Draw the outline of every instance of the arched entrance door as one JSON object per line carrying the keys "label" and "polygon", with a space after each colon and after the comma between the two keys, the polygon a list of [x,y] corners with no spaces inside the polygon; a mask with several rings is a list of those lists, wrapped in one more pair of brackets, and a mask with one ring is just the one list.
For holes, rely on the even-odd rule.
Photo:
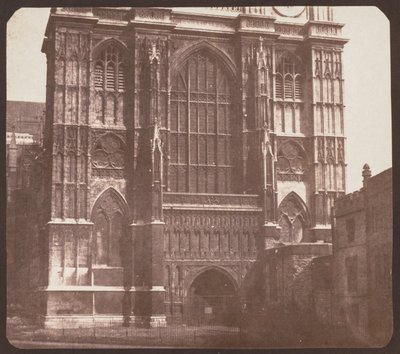
{"label": "arched entrance door", "polygon": [[217,269],[210,269],[199,274],[192,283],[188,291],[185,309],[185,322],[189,324],[198,325],[208,325],[212,324],[217,325],[236,326],[240,307],[236,288],[231,279],[225,274]]}

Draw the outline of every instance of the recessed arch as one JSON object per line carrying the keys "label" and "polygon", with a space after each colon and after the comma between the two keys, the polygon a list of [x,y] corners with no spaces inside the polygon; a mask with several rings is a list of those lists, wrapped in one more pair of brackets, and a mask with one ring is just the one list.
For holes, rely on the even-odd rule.
{"label": "recessed arch", "polygon": [[91,219],[93,223],[93,254],[92,261],[94,265],[110,267],[123,267],[127,264],[126,252],[128,241],[127,224],[128,226],[127,212],[128,214],[127,206],[121,195],[114,188],[109,188],[101,193],[94,204],[91,215]]}
{"label": "recessed arch", "polygon": [[185,294],[184,313],[185,322],[194,323],[199,322],[202,324],[206,323],[215,324],[219,324],[229,326],[236,325],[240,311],[238,291],[237,283],[228,272],[219,267],[212,266],[206,267],[199,271],[186,288]]}
{"label": "recessed arch", "polygon": [[100,204],[102,200],[109,196],[110,197],[114,199],[118,204],[125,218],[129,218],[129,209],[128,204],[126,200],[116,189],[112,187],[108,187],[98,194],[98,195],[93,204],[93,206],[91,212],[91,218],[92,222],[95,215],[94,214],[99,208]]}
{"label": "recessed arch", "polygon": [[221,267],[215,266],[205,266],[187,277],[184,296],[186,297],[188,294],[188,290],[192,287],[193,283],[199,276],[208,271],[215,271],[219,272],[225,276],[230,280],[234,287],[236,292],[239,290],[239,286],[237,280],[233,274],[229,271]]}
{"label": "recessed arch", "polygon": [[301,207],[304,212],[305,219],[309,220],[309,216],[310,216],[306,203],[303,200],[296,192],[292,191],[291,191],[283,198],[280,204],[280,208],[286,200],[294,200]]}
{"label": "recessed arch", "polygon": [[307,206],[299,195],[292,191],[283,199],[279,206],[279,213],[278,222],[281,227],[281,242],[295,243],[304,242],[307,233],[306,230],[310,225],[311,221],[309,212]]}
{"label": "recessed arch", "polygon": [[278,62],[282,60],[282,59],[286,57],[286,58],[290,58],[294,60],[296,62],[302,67],[303,67],[303,62],[301,58],[302,57],[300,57],[294,53],[290,51],[286,50],[285,50],[277,56],[277,60]]}

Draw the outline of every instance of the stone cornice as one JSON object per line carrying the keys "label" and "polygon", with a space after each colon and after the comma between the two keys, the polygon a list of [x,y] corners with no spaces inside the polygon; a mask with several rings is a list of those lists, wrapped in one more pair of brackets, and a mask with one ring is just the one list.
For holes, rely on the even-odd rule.
{"label": "stone cornice", "polygon": [[[174,8],[157,7],[141,8],[122,8],[102,7],[100,8],[53,8],[46,31],[48,37],[50,27],[55,23],[72,22],[77,26],[99,26],[120,29],[126,26],[141,28],[151,28],[161,30],[173,31],[173,33],[203,33],[232,35],[237,33],[249,35],[269,37],[276,40],[291,41],[295,43],[304,42],[334,44],[343,45],[349,40],[342,37],[342,23],[310,20],[304,23],[292,22],[294,23],[284,21],[280,18],[269,15],[248,13],[244,11],[234,11],[225,16],[211,12],[206,13],[185,11],[174,11]],[[43,44],[43,51],[47,51],[47,40]]]}

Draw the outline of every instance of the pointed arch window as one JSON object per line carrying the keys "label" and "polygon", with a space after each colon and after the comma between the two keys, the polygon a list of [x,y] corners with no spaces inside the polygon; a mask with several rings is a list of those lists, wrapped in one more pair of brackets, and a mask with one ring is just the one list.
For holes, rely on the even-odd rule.
{"label": "pointed arch window", "polygon": [[169,190],[178,192],[211,193],[233,193],[233,161],[232,150],[234,135],[234,110],[232,109],[233,101],[231,89],[231,81],[226,72],[214,56],[205,51],[198,51],[185,61],[172,80],[171,99],[171,153]]}
{"label": "pointed arch window", "polygon": [[276,71],[275,84],[275,97],[278,99],[283,99],[287,101],[299,100],[303,100],[303,83],[301,71],[301,67],[297,60],[285,54],[278,62]]}
{"label": "pointed arch window", "polygon": [[100,52],[95,61],[94,78],[95,90],[119,91],[125,91],[125,75],[123,54],[121,50],[117,45],[112,43]]}
{"label": "pointed arch window", "polygon": [[304,241],[305,235],[305,226],[308,222],[308,214],[303,204],[299,201],[299,197],[291,193],[282,201],[279,207],[279,224],[281,228],[281,241],[287,243],[299,243]]}
{"label": "pointed arch window", "polygon": [[126,81],[126,65],[123,52],[119,45],[115,43],[111,43],[98,53],[95,59],[93,80],[95,91],[95,113],[97,121],[102,123],[111,122],[118,123],[123,115],[123,106],[124,94],[126,89],[125,85]]}

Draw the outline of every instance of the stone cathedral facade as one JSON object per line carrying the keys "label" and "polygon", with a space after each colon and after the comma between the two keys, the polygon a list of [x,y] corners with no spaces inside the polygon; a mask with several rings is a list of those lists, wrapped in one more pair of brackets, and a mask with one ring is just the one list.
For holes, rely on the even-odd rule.
{"label": "stone cathedral facade", "polygon": [[41,256],[37,282],[40,301],[39,312],[46,327],[56,327],[69,321],[75,324],[114,319],[137,325],[162,326],[171,321],[187,321],[199,317],[219,321],[230,320],[256,298],[254,272],[260,252],[277,244],[331,242],[330,212],[334,199],[345,193],[345,153],[342,51],[346,40],[341,35],[342,24],[335,22],[332,7],[280,7],[173,8],[52,8],[42,49],[47,57],[47,94],[44,144],[41,197],[43,208],[38,227]]}

